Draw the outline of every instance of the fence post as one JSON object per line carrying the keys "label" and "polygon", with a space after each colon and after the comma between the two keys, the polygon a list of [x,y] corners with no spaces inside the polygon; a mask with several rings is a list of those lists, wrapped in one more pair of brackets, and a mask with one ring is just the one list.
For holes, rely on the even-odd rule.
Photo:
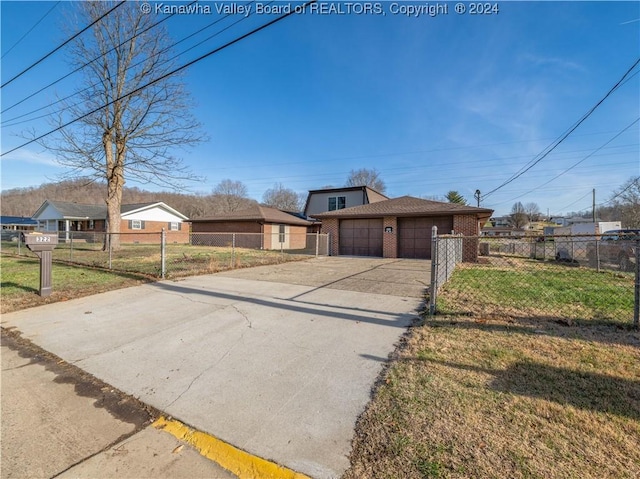
{"label": "fence post", "polygon": [[165,228],[162,228],[161,233],[161,278],[164,279],[166,274],[166,233]]}
{"label": "fence post", "polygon": [[109,255],[108,262],[108,268],[112,270],[112,233],[107,232],[105,237],[108,244],[108,257]]}
{"label": "fence post", "polygon": [[635,283],[634,306],[634,317],[633,324],[636,329],[640,329],[640,239],[636,239],[635,250]]}
{"label": "fence post", "polygon": [[70,262],[73,261],[73,255],[72,257],[73,249],[73,232],[71,232],[69,238],[69,260]]}
{"label": "fence post", "polygon": [[438,271],[438,245],[437,226],[432,226],[431,253],[431,280],[430,284],[429,307],[429,315],[432,316],[436,313],[436,302],[438,283],[437,279]]}
{"label": "fence post", "polygon": [[232,235],[232,243],[231,262],[231,266],[230,264],[231,269],[234,269],[235,267],[235,249],[236,235],[234,232]]}

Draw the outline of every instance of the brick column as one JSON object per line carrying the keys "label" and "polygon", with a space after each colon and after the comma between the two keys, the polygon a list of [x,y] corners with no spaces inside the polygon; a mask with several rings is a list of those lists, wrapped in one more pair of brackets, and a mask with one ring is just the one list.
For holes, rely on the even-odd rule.
{"label": "brick column", "polygon": [[[397,217],[384,217],[383,222],[383,258],[397,258],[398,252],[398,242],[397,221]],[[390,232],[386,232],[387,228],[391,228],[393,230]]]}
{"label": "brick column", "polygon": [[463,261],[468,262],[477,262],[478,258],[478,245],[479,227],[478,218],[474,215],[454,215],[453,220],[453,227],[455,234],[460,234],[473,237],[474,238],[463,238]]}

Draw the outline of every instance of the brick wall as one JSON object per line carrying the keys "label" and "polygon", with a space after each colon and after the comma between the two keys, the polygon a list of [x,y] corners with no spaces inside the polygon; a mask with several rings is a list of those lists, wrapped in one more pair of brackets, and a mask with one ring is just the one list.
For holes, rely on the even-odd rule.
{"label": "brick wall", "polygon": [[194,233],[205,232],[238,233],[262,233],[262,226],[256,221],[230,221],[228,222],[194,222],[192,225],[192,230]]}
{"label": "brick wall", "polygon": [[[453,229],[456,234],[462,234],[465,236],[472,236],[477,237],[479,234],[479,225],[477,217],[474,215],[454,215],[453,220]],[[468,262],[477,262],[478,256],[478,238],[470,238],[463,241],[463,261]]]}
{"label": "brick wall", "polygon": [[[386,258],[397,258],[398,252],[398,240],[397,221],[397,217],[385,217],[383,220],[383,256]],[[392,228],[392,232],[385,232],[388,227]]]}
{"label": "brick wall", "polygon": [[121,243],[133,243],[156,244],[160,244],[160,235],[163,227],[167,233],[167,242],[189,244],[189,223],[180,223],[180,231],[169,231],[169,222],[148,221],[144,221],[144,229],[130,229],[128,220],[121,220]]}
{"label": "brick wall", "polygon": [[339,249],[339,223],[338,219],[334,218],[326,219],[322,220],[321,233],[330,234],[329,255],[338,255]]}

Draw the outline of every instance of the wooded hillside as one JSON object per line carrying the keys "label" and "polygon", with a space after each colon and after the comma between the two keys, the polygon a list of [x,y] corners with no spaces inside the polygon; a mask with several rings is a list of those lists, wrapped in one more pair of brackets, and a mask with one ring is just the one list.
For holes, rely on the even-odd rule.
{"label": "wooded hillside", "polygon": [[[106,185],[99,183],[86,184],[82,181],[65,181],[57,183],[49,183],[34,187],[19,188],[2,191],[0,208],[2,215],[31,217],[46,199],[84,204],[105,204]],[[192,219],[214,215],[223,212],[229,211],[229,205],[233,203],[233,210],[243,209],[257,202],[248,198],[235,198],[233,202],[229,202],[226,194],[193,195],[167,192],[153,192],[142,190],[138,188],[125,188],[123,194],[123,204],[129,204],[161,201]]]}

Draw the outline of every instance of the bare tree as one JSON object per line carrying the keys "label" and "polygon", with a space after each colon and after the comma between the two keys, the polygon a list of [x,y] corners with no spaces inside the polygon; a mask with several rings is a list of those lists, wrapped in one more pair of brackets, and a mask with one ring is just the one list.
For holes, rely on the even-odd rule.
{"label": "bare tree", "polygon": [[612,219],[620,220],[624,228],[640,228],[640,176],[631,178],[616,190],[609,201],[612,205]]}
{"label": "bare tree", "polygon": [[370,169],[363,168],[356,170],[351,170],[348,178],[346,182],[346,186],[367,186],[381,193],[385,193],[386,187],[384,182],[380,177],[380,172],[376,169]]}
{"label": "bare tree", "polygon": [[449,203],[461,204],[462,205],[467,205],[467,202],[465,198],[458,192],[454,190],[447,192],[446,198]]}
{"label": "bare tree", "polygon": [[293,190],[285,188],[281,183],[276,183],[273,188],[267,190],[263,196],[263,204],[267,206],[286,211],[294,212],[301,211],[303,198]]}
{"label": "bare tree", "polygon": [[533,202],[528,203],[524,205],[524,210],[527,216],[529,222],[536,221],[538,221],[540,217],[540,209],[537,203]]}
{"label": "bare tree", "polygon": [[509,216],[509,222],[512,227],[519,229],[524,227],[528,223],[528,219],[527,214],[524,207],[521,202],[518,202],[513,205],[511,212]]}
{"label": "bare tree", "polygon": [[[179,77],[169,76],[150,85],[151,81],[162,77],[174,68],[170,55],[168,34],[159,26],[150,27],[156,19],[153,15],[144,15],[136,2],[127,2],[96,23],[92,28],[92,35],[81,35],[74,41],[70,56],[71,67],[76,68],[88,63],[83,70],[84,80],[73,98],[67,100],[55,123],[59,127],[72,119],[81,118],[75,124],[60,130],[60,136],[53,144],[48,142],[46,146],[56,152],[59,163],[68,168],[67,178],[86,178],[93,181],[106,181],[107,188],[106,197],[108,233],[119,233],[122,196],[126,178],[132,178],[142,183],[151,183],[176,189],[181,188],[185,181],[197,179],[173,153],[177,147],[190,146],[203,139],[199,125],[190,113],[190,100]],[[93,22],[113,6],[113,2],[94,1],[78,3],[78,22],[85,24]],[[119,245],[119,235],[111,235],[111,246],[117,249]]]}
{"label": "bare tree", "polygon": [[248,191],[246,186],[242,182],[225,179],[220,182],[214,189],[212,195],[216,211],[226,213],[240,210],[247,207],[255,201],[248,199]]}

